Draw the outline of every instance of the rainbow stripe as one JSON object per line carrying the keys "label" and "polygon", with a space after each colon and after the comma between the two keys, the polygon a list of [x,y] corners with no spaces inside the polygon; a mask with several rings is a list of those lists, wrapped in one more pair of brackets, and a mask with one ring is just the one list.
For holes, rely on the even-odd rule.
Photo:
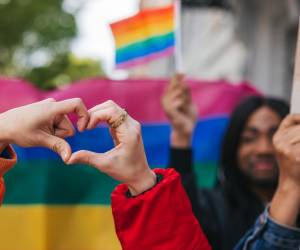
{"label": "rainbow stripe", "polygon": [[140,11],[137,15],[111,24],[111,29],[115,38],[116,50],[116,64],[118,68],[124,68],[149,61],[159,57],[168,55],[172,53],[175,45],[174,24],[174,4],[166,7],[157,9],[148,9]]}
{"label": "rainbow stripe", "polygon": [[[115,234],[110,206],[110,194],[117,183],[112,179],[93,168],[81,165],[65,166],[57,155],[48,150],[37,148],[26,149],[15,146],[19,159],[18,165],[5,176],[7,188],[4,205],[0,210],[0,235],[1,249],[18,250],[22,249],[41,250],[53,249],[58,250],[117,250],[121,249]],[[106,79],[91,79],[72,85],[67,89],[50,92],[41,92],[24,82],[18,80],[0,79],[0,112],[18,106],[49,97],[53,97],[58,100],[75,97],[81,97],[89,108],[108,99],[112,99],[122,106],[136,119],[142,122],[142,131],[147,157],[151,167],[166,167],[168,158],[170,127],[160,105],[160,98],[168,80],[141,80],[114,81]],[[228,116],[237,103],[246,96],[257,93],[254,89],[243,83],[235,86],[225,82],[189,81],[194,101],[199,108],[199,115],[201,119],[197,125],[193,141],[195,168],[199,185],[208,187],[213,185],[217,169],[221,139],[228,121]],[[78,133],[68,140],[73,150],[86,149],[102,152],[111,148],[113,143],[106,127],[100,126],[94,130]],[[75,122],[75,117],[70,118]]]}

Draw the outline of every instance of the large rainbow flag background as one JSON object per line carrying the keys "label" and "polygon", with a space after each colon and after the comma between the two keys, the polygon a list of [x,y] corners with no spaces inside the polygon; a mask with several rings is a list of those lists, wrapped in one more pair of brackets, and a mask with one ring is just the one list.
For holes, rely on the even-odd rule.
{"label": "large rainbow flag background", "polygon": [[[15,147],[19,157],[17,165],[5,177],[7,188],[4,205],[0,210],[0,248],[4,250],[119,250],[120,246],[115,235],[110,205],[110,194],[117,183],[95,169],[83,165],[65,166],[57,155],[45,149],[37,148],[26,149]],[[168,80],[138,80],[116,81],[104,79],[94,79],[82,81],[64,89],[48,92],[39,91],[24,81],[11,79],[0,79],[0,112],[49,97],[53,97],[58,100],[80,96],[89,108],[108,99],[114,100],[127,110],[133,117],[142,123],[142,129],[147,156],[151,167],[166,167],[168,162],[169,138],[170,128],[160,104],[160,97]],[[235,86],[223,81],[217,82],[189,81],[192,91],[193,98],[199,109],[199,121],[195,133],[193,146],[195,150],[195,170],[198,177],[199,185],[210,186],[214,183],[219,155],[220,142],[230,113],[237,103],[247,95],[256,94],[256,91],[244,83]],[[106,127],[100,126],[94,130],[78,133],[69,140],[74,151],[83,148],[100,152],[111,148],[113,144]]]}
{"label": "large rainbow flag background", "polygon": [[175,44],[175,30],[174,11],[175,9],[174,4],[166,7],[155,9],[146,9],[131,17],[111,24],[111,29],[115,39],[116,53],[115,59],[117,68],[124,68],[149,61],[159,57],[169,55],[173,52]]}

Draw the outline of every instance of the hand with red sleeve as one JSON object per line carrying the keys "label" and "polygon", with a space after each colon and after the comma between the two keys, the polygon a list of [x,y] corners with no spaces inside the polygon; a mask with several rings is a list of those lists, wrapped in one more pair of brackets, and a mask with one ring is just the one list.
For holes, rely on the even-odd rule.
{"label": "hand with red sleeve", "polygon": [[90,118],[88,129],[96,128],[98,123],[103,122],[109,125],[111,134],[115,144],[114,148],[107,152],[102,153],[98,153],[87,151],[79,151],[74,153],[71,157],[68,163],[82,163],[90,165],[105,173],[115,179],[123,183],[118,186],[112,194],[112,208],[116,230],[119,239],[124,250],[150,250],[154,249],[191,250],[207,250],[211,249],[205,236],[202,231],[198,222],[192,213],[192,209],[186,194],[182,186],[179,174],[172,169],[159,169],[151,170],[148,165],[144,148],[141,131],[141,125],[131,117],[120,107],[112,101],[108,101],[89,110]]}

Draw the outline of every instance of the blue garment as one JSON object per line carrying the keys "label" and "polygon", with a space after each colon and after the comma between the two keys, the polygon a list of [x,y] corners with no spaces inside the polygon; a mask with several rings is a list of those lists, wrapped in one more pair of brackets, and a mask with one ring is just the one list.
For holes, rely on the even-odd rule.
{"label": "blue garment", "polygon": [[254,226],[251,230],[250,229],[233,250],[300,250],[300,228],[295,228],[282,225],[276,222],[270,217],[269,212],[269,208],[266,209],[263,214],[259,217]]}

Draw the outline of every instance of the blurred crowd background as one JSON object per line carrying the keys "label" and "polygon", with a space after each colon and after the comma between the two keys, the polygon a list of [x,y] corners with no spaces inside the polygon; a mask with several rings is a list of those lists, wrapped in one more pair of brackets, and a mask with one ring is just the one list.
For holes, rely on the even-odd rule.
{"label": "blurred crowd background", "polygon": [[[52,89],[77,80],[97,76],[105,76],[114,78],[135,77],[169,77],[173,72],[173,58],[165,58],[142,66],[136,67],[127,72],[119,72],[114,70],[113,59],[114,55],[112,35],[109,29],[109,22],[124,18],[133,14],[140,8],[156,7],[169,4],[172,0],[126,0],[122,1],[112,0],[90,0],[86,1],[78,0],[47,0],[43,1],[31,0],[0,0],[0,75],[24,78],[44,89]],[[187,75],[194,78],[209,79],[227,79],[233,82],[241,80],[248,80],[265,94],[281,97],[288,99],[290,96],[300,2],[296,0],[183,0],[182,30],[184,62]]]}

